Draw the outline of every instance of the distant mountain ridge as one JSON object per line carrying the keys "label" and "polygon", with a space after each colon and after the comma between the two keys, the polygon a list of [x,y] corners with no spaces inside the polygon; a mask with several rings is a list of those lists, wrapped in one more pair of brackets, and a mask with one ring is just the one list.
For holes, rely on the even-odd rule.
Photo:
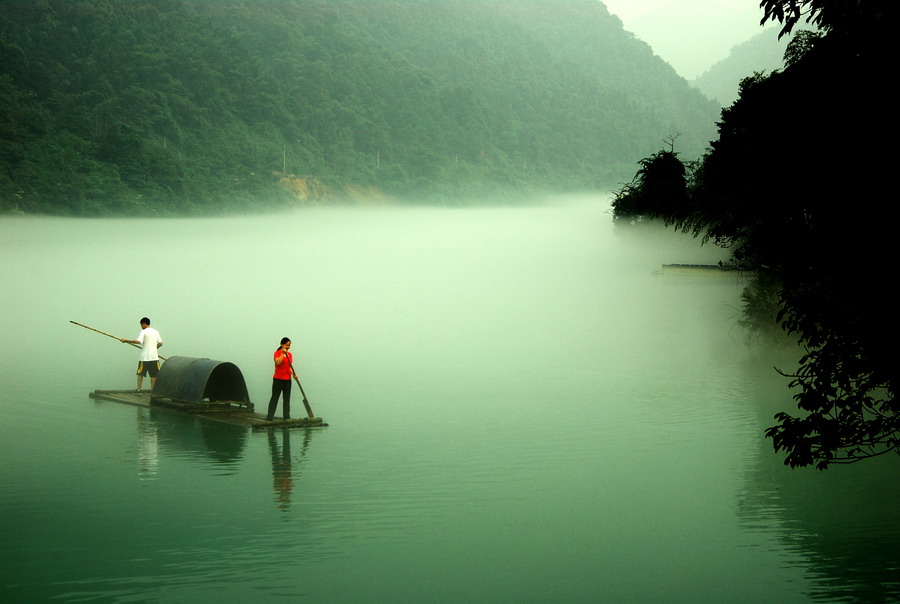
{"label": "distant mountain ridge", "polygon": [[733,47],[728,57],[714,65],[691,83],[709,98],[727,107],[737,99],[740,81],[756,72],[770,72],[783,67],[783,55],[790,37],[778,38],[778,32],[774,28],[763,32],[740,44]]}
{"label": "distant mountain ridge", "polygon": [[258,0],[254,1],[170,0],[113,3],[100,0],[6,1],[0,3],[0,190],[0,211],[87,215],[204,213],[340,197],[345,191],[369,191],[401,199],[477,198],[499,192],[607,188],[630,177],[638,160],[658,148],[665,137],[679,133],[679,150],[697,157],[714,135],[718,110],[629,32],[597,0],[513,0],[490,2],[471,0]]}

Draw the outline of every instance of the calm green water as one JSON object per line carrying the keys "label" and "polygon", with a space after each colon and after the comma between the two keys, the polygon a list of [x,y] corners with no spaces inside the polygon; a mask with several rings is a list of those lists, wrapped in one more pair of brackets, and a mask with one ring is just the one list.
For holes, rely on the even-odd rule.
{"label": "calm green water", "polygon": [[[1,314],[0,469],[0,596],[4,601],[207,602],[287,601],[500,602],[896,601],[900,596],[900,463],[894,458],[821,473],[786,470],[761,435],[775,411],[794,407],[773,365],[790,368],[790,354],[747,345],[736,323],[740,288],[738,275],[654,275],[663,263],[715,262],[720,253],[660,228],[614,228],[603,198],[586,198],[521,209],[331,209],[272,216],[207,220],[84,220],[0,217]],[[87,398],[92,389],[133,388],[137,350],[70,324],[70,319],[132,338],[147,314],[166,340],[161,353],[232,361],[241,368],[256,406],[267,403],[272,354],[282,336],[292,337],[302,380],[314,410],[332,425],[316,430],[253,432]]]}

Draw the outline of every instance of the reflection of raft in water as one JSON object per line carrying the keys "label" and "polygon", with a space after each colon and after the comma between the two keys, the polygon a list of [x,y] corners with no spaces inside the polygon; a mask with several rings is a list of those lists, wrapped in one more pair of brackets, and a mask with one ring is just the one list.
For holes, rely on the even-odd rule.
{"label": "reflection of raft in water", "polygon": [[186,357],[172,357],[161,366],[153,394],[131,390],[96,390],[90,393],[90,398],[113,401],[136,406],[167,408],[211,420],[234,425],[253,427],[310,427],[327,425],[321,418],[313,417],[267,421],[264,415],[254,412],[254,406],[250,401],[245,381],[239,369],[233,363]]}

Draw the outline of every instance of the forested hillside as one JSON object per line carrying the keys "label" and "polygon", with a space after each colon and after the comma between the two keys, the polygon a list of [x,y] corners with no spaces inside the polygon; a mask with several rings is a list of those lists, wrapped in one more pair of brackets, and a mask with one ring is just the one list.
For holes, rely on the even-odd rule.
{"label": "forested hillside", "polygon": [[783,67],[783,57],[786,46],[790,38],[787,36],[779,38],[777,29],[769,29],[758,34],[749,40],[732,48],[728,57],[714,65],[691,83],[707,96],[725,107],[730,106],[738,97],[741,80],[757,72],[769,73]]}
{"label": "forested hillside", "polygon": [[245,0],[150,0],[130,2],[99,0],[0,0],[0,211],[83,215],[206,213],[342,197],[361,192],[376,192],[399,199],[473,199],[496,193],[614,187],[632,174],[635,163],[676,132],[681,152],[698,157],[714,134],[717,110],[595,0]]}

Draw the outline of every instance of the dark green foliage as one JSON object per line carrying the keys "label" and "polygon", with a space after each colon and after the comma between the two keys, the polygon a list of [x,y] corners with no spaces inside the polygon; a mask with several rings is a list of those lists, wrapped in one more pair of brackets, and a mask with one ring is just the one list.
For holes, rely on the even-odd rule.
{"label": "dark green foliage", "polygon": [[761,23],[776,21],[782,24],[781,35],[790,33],[795,25],[803,20],[824,31],[841,35],[848,34],[854,37],[868,36],[875,29],[883,27],[887,14],[888,8],[892,4],[879,0],[761,0],[760,6],[765,11]]}
{"label": "dark green foliage", "polygon": [[687,169],[674,151],[662,150],[639,162],[641,166],[632,182],[624,187],[615,194],[612,205],[615,218],[632,218],[640,216],[674,222],[679,220],[688,209]]}
{"label": "dark green foliage", "polygon": [[287,203],[276,183],[284,173],[314,178],[336,194],[345,188],[372,188],[397,196],[449,198],[501,190],[584,190],[618,183],[634,161],[650,152],[659,137],[674,129],[692,133],[684,148],[698,155],[712,135],[715,109],[594,0],[484,2],[473,0],[147,0],[123,2],[100,0],[1,0],[0,15],[0,210],[67,214],[213,212],[247,204]]}
{"label": "dark green foliage", "polygon": [[822,37],[822,33],[806,30],[796,32],[786,48],[783,57],[785,67],[790,67],[795,64],[811,51],[815,45]]}
{"label": "dark green foliage", "polygon": [[[662,216],[683,230],[692,230],[731,248],[736,263],[756,269],[763,279],[745,293],[750,322],[772,314],[773,289],[778,292],[777,320],[806,350],[791,383],[802,416],[778,415],[779,424],[766,432],[791,466],[815,465],[819,468],[898,450],[900,435],[895,397],[897,378],[891,347],[898,341],[892,298],[884,292],[887,261],[893,255],[884,181],[891,172],[892,157],[880,150],[890,115],[875,101],[889,97],[883,75],[890,70],[886,23],[857,16],[849,21],[868,24],[865,37],[825,9],[832,4],[812,2],[821,8],[819,23],[829,25],[825,36],[806,36],[790,50],[787,68],[768,75],[756,74],[742,81],[740,99],[722,112],[718,138],[691,175],[685,205]],[[657,213],[662,203],[648,204],[648,213]],[[841,16],[847,3],[835,3]]]}
{"label": "dark green foliage", "polygon": [[779,336],[783,337],[778,321],[779,314],[781,310],[781,284],[769,274],[762,272],[755,275],[741,293],[742,306],[742,316],[737,323],[746,330],[748,334],[761,335]]}

